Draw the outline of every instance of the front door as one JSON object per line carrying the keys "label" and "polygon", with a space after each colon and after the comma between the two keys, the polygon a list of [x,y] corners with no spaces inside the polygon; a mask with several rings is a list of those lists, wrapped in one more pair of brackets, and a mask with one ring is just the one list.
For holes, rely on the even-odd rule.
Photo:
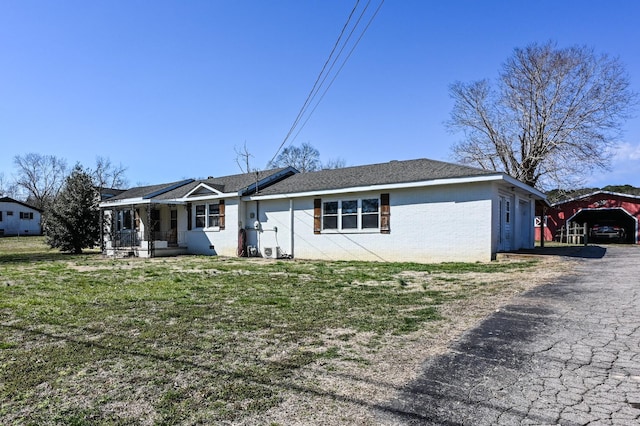
{"label": "front door", "polygon": [[519,239],[520,243],[518,248],[530,248],[532,241],[531,237],[532,227],[532,221],[530,203],[524,200],[520,200],[519,204],[519,208],[521,219],[517,224],[520,236]]}
{"label": "front door", "polygon": [[178,246],[177,233],[178,222],[177,215],[177,210],[173,209],[170,212],[170,229],[168,239],[168,246]]}
{"label": "front door", "polygon": [[498,251],[508,251],[512,249],[511,241],[512,237],[511,222],[511,200],[504,196],[500,196],[499,207],[500,212],[499,225],[499,238]]}

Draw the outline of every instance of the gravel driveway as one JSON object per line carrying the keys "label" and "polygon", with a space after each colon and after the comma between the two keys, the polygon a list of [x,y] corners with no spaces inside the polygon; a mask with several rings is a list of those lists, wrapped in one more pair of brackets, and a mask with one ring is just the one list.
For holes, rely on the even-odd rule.
{"label": "gravel driveway", "polygon": [[640,424],[640,246],[584,247],[568,261],[575,265],[575,272],[553,283],[539,287],[512,300],[510,304],[492,315],[478,327],[465,333],[448,353],[427,361],[419,378],[405,387],[398,398],[379,411],[379,421],[384,424],[458,425],[587,425],[621,425]]}

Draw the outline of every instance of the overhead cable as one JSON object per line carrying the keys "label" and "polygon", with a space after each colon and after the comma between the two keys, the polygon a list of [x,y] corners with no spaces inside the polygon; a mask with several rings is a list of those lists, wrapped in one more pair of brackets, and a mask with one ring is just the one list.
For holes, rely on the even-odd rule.
{"label": "overhead cable", "polygon": [[339,68],[323,92],[320,98],[306,118],[291,141],[292,142],[295,140],[305,126],[320,103],[332,85],[350,57],[367,30],[383,4],[385,0],[382,0],[378,7],[372,16],[369,20],[366,26],[362,32],[349,52]]}
{"label": "overhead cable", "polygon": [[[290,129],[269,163],[272,163],[280,151],[288,141],[292,142],[295,138],[290,141],[288,140],[294,132],[316,96],[321,90],[329,75],[336,64],[360,23],[372,0],[368,1],[358,18],[346,39],[343,43],[341,41],[359,5],[359,0],[357,0],[349,15],[333,47],[304,103],[300,109]],[[311,116],[326,93],[333,83],[351,55],[383,4],[385,0],[381,0],[380,4],[360,34],[357,40],[331,80],[328,86],[324,89],[320,98],[313,108],[296,134],[296,138],[300,132]],[[335,52],[342,43],[342,45],[334,58]]]}

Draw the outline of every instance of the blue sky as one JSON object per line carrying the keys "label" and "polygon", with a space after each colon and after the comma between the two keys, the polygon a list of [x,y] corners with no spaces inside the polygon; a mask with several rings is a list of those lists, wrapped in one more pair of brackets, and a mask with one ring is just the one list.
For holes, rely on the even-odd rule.
{"label": "blue sky", "polygon": [[[246,144],[253,167],[263,168],[283,142],[356,0],[188,1],[68,1],[0,0],[0,172],[9,178],[14,172],[13,157],[31,152],[54,155],[90,167],[99,155],[126,167],[130,185],[167,182],[189,177],[219,176],[240,173],[235,153]],[[386,0],[373,22],[321,102],[292,143],[309,143],[319,150],[323,161],[341,157],[349,166],[421,157],[451,161],[450,147],[463,136],[449,134],[443,126],[453,106],[447,89],[452,82],[493,78],[514,49],[535,42],[556,41],[560,47],[581,44],[620,58],[626,66],[634,90],[640,93],[640,3],[636,1],[551,0],[469,1]],[[591,176],[587,185],[628,184],[640,186],[640,117],[629,121],[611,171]],[[372,0],[366,20],[381,0]]]}

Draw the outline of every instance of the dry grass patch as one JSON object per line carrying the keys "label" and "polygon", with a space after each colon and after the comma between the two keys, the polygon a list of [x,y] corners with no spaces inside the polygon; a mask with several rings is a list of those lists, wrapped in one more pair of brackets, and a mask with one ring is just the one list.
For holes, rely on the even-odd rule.
{"label": "dry grass patch", "polygon": [[18,248],[15,242],[0,238],[0,360],[0,424],[310,424],[373,424],[372,409],[414,376],[423,360],[446,349],[452,339],[517,293],[563,272],[561,265],[545,260],[502,261],[489,264],[440,264],[280,261],[189,256],[167,259],[112,260],[93,254],[77,256],[56,254],[37,244],[30,248]]}

